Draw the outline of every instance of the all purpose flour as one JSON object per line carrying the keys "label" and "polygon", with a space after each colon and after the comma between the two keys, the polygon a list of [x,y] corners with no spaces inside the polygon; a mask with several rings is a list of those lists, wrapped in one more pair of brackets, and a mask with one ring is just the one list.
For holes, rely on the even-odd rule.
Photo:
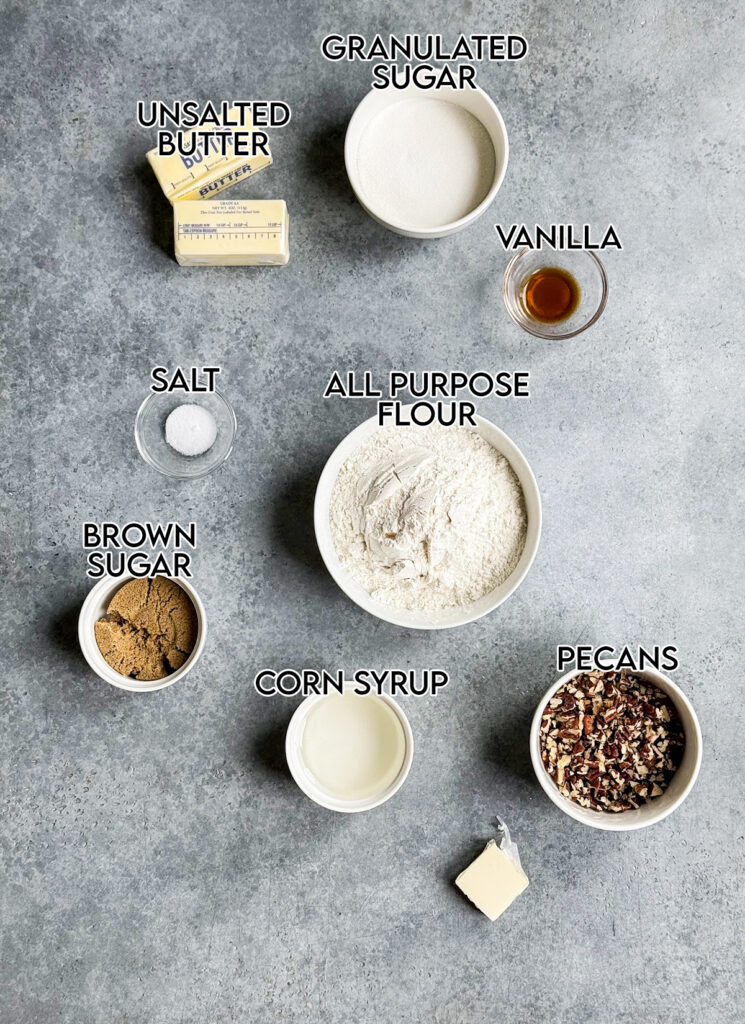
{"label": "all purpose flour", "polygon": [[360,139],[357,161],[361,187],[372,209],[384,219],[418,228],[434,228],[460,219],[476,208],[488,193],[495,175],[495,153],[489,134],[479,120],[459,105],[447,101],[426,98],[405,100],[384,109],[374,117]]}
{"label": "all purpose flour", "polygon": [[433,426],[421,429],[379,428],[341,467],[330,499],[331,532],[340,561],[365,590],[388,605],[413,611],[434,611],[466,606],[480,599],[507,579],[517,565],[525,543],[527,524],[524,495],[509,461],[472,428]]}

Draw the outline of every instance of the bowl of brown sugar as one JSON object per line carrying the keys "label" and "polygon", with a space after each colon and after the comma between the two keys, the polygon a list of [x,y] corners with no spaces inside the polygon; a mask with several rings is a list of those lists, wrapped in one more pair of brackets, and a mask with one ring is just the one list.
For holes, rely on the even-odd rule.
{"label": "bowl of brown sugar", "polygon": [[206,638],[206,615],[201,601],[189,581],[159,576],[142,578],[105,576],[89,593],[80,612],[78,630],[80,646],[86,661],[97,675],[116,687],[134,692],[148,692],[164,688],[181,679],[194,667],[203,650]]}

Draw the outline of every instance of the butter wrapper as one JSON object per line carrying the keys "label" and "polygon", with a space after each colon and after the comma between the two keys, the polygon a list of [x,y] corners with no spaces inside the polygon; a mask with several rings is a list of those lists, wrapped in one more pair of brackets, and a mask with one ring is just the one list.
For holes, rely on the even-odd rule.
{"label": "butter wrapper", "polygon": [[[194,155],[187,157],[176,153],[169,156],[159,156],[156,147],[147,153],[147,158],[165,195],[172,204],[178,200],[196,200],[210,198],[237,182],[272,164],[272,157],[259,154],[251,158],[234,155],[232,145],[228,147],[226,155],[222,156],[216,142],[206,148],[201,143]],[[238,108],[230,108],[231,120],[241,119],[241,124],[234,130],[251,130],[252,124],[249,110],[241,117]],[[187,132],[184,139],[190,139],[192,132]]]}
{"label": "butter wrapper", "polygon": [[179,200],[173,204],[174,220],[174,249],[177,262],[182,266],[217,265],[240,266],[260,266],[285,265],[289,259],[289,217],[285,202],[281,200],[225,200],[205,201]]}
{"label": "butter wrapper", "polygon": [[489,841],[493,843],[510,859],[516,868],[523,871],[517,845],[512,839],[507,825],[497,816],[497,838]]}

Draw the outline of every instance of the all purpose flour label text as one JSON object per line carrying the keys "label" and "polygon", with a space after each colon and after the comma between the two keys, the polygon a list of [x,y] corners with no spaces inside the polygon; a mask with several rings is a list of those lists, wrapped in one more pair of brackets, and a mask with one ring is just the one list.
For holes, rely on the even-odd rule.
{"label": "all purpose flour label text", "polygon": [[[467,373],[456,371],[391,371],[388,376],[387,387],[388,398],[384,397],[384,391],[376,385],[371,371],[358,372],[349,370],[342,373],[335,370],[324,389],[324,398],[377,398],[378,425],[412,426],[428,426],[434,423],[444,426],[476,426],[476,400],[491,397],[530,398],[529,371],[504,371],[493,373],[486,371]],[[416,400],[408,405],[406,396]]]}

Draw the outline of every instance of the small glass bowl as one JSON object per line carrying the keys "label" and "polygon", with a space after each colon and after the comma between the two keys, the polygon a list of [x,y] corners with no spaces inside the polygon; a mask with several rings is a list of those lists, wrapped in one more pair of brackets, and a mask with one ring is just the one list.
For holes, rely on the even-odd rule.
{"label": "small glass bowl", "polygon": [[[505,271],[502,293],[505,305],[512,319],[521,327],[532,335],[549,340],[563,340],[575,336],[588,328],[598,320],[606,305],[608,290],[608,283],[605,271],[598,257],[590,250],[545,251],[523,248],[512,257]],[[553,324],[539,322],[528,314],[523,301],[523,292],[529,278],[537,271],[548,267],[557,267],[572,275],[579,286],[580,296],[576,310],[566,319]]]}
{"label": "small glass bowl", "polygon": [[[134,430],[138,450],[145,461],[166,476],[178,479],[195,479],[207,475],[223,463],[231,452],[237,427],[236,417],[232,406],[222,394],[216,390],[208,393],[181,393],[152,392],[142,403],[137,413]],[[170,412],[182,404],[196,404],[210,411],[214,417],[217,425],[217,438],[209,450],[198,456],[183,456],[167,443],[165,436],[165,422]]]}

